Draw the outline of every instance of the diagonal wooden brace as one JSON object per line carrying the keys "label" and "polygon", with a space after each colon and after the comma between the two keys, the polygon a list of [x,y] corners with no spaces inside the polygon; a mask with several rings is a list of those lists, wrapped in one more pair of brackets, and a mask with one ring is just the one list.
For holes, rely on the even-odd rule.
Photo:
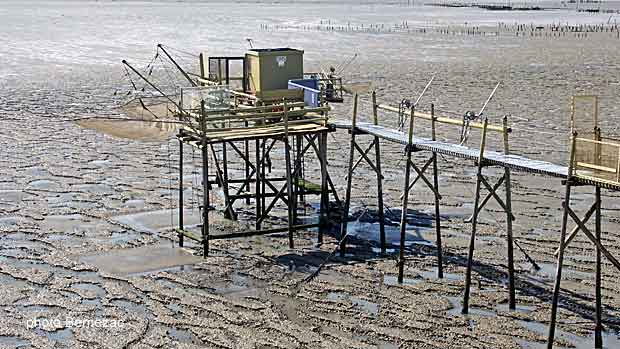
{"label": "diagonal wooden brace", "polygon": [[[256,173],[256,166],[248,161],[248,165],[252,170],[241,186],[236,192],[234,196],[240,195],[248,186],[249,188],[250,180]],[[268,181],[264,181],[275,193],[278,190]],[[274,139],[271,144],[267,148],[266,152],[268,152],[272,149],[276,142]],[[226,207],[225,207],[224,211],[227,211],[234,202],[232,199]],[[264,162],[264,158],[259,161],[259,168]],[[244,160],[246,156],[240,153],[240,154]],[[288,204],[285,200],[284,203]],[[237,149],[235,146],[233,149]],[[265,180],[265,178],[262,179]]]}
{"label": "diagonal wooden brace", "polygon": [[[488,196],[492,196],[495,200],[502,208],[504,211],[510,215],[512,221],[516,221],[516,218],[513,214],[507,207],[504,201],[498,196],[496,192],[500,184],[505,180],[505,176],[503,176],[494,187],[491,186],[483,175],[480,175],[479,178],[480,181],[485,187],[489,192]],[[478,209],[480,211],[486,203],[485,201]]]}
{"label": "diagonal wooden brace", "polygon": [[568,205],[565,201],[563,204],[564,208],[575,222],[578,226],[584,233],[596,246],[620,272],[620,262],[602,245],[600,241],[595,238],[595,237],[589,230],[582,221]]}
{"label": "diagonal wooden brace", "polygon": [[[580,230],[580,228],[577,224],[571,231],[568,235],[564,242],[564,247],[568,246],[570,243],[575,237]],[[586,213],[583,220],[582,221],[584,224],[587,223],[596,210],[597,205],[595,202],[591,207]],[[561,248],[559,248],[555,251],[554,255],[558,256],[560,249]]]}
{"label": "diagonal wooden brace", "polygon": [[[267,208],[262,216],[258,219],[258,223],[262,223],[267,216],[275,205],[278,199],[283,199],[284,191],[287,190],[287,184],[285,184],[277,193]],[[301,156],[305,155],[308,150],[311,146],[308,142],[304,147],[300,154]],[[291,175],[293,177],[297,175],[301,170],[301,166],[295,166],[295,167]],[[286,198],[289,200],[292,198]]]}
{"label": "diagonal wooden brace", "polygon": [[[368,148],[361,153],[365,155],[367,156],[369,152],[374,146],[375,145],[375,141],[373,139],[373,142],[367,147]],[[364,159],[365,161],[365,159],[363,156],[359,156],[361,157],[357,160],[352,169],[352,171],[356,171],[355,170]],[[367,159],[368,159],[367,157],[365,158]],[[360,149],[359,147],[358,149]],[[356,144],[357,146],[357,143]]]}
{"label": "diagonal wooden brace", "polygon": [[[493,192],[494,194],[504,182],[506,177],[504,174],[493,187],[485,197],[481,203],[478,210],[482,210],[484,207],[493,196]],[[466,223],[470,223],[473,219],[473,215],[471,216],[465,220]],[[513,218],[516,218],[511,214],[513,221],[516,220]]]}
{"label": "diagonal wooden brace", "polygon": [[[362,157],[368,163],[375,172],[375,173],[380,174],[382,179],[384,179],[384,178],[380,172],[374,164],[369,158],[362,148],[356,143],[354,143],[354,146],[361,155],[361,157],[359,161],[357,162],[361,161]],[[374,141],[373,144],[370,146],[374,146]]]}
{"label": "diagonal wooden brace", "polygon": [[[421,177],[419,173],[425,173],[425,172],[429,166],[429,165],[433,163],[433,157],[432,157],[427,160],[427,161],[423,166],[421,170],[420,170],[416,167],[413,164],[413,162],[409,162],[410,166],[416,168],[416,172],[418,173],[418,176],[412,181],[407,190],[408,193]],[[434,186],[430,186],[430,189],[436,194],[434,195],[439,195],[439,199],[442,196],[438,194],[438,191],[433,190]],[[403,194],[401,194],[399,198],[402,200],[403,196]],[[427,180],[427,186],[429,182]]]}
{"label": "diagonal wooden brace", "polygon": [[[421,169],[415,165],[412,161],[408,161],[410,167],[414,169],[417,173],[417,177],[412,181],[407,190],[407,195],[420,178],[425,182],[426,186],[432,191],[437,198],[441,200],[442,197],[435,186],[428,180],[424,174],[429,165],[433,163],[433,157],[431,157],[425,164]],[[402,200],[404,194],[401,194],[400,199]]]}
{"label": "diagonal wooden brace", "polygon": [[216,153],[213,147],[210,147],[213,159],[216,166],[217,175],[220,179],[223,186],[223,192],[226,205],[224,212],[228,214],[227,218],[232,218],[230,219],[236,220],[238,215],[234,211],[232,207],[234,201],[231,201],[228,189],[229,189],[227,180],[222,171],[219,165],[219,161]]}
{"label": "diagonal wooden brace", "polygon": [[[340,205],[341,201],[338,195],[330,175],[329,176],[329,172],[326,173],[326,178],[330,187],[332,193],[336,202]],[[320,154],[320,152],[318,147],[315,142],[316,138],[317,137],[312,137],[308,135],[304,136],[309,143],[310,143],[318,157]],[[325,159],[327,165],[327,158],[326,160]]]}

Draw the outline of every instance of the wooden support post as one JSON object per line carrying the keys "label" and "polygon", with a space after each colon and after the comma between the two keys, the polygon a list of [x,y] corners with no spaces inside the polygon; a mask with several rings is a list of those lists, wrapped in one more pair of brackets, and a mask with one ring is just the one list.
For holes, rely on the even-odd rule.
{"label": "wooden support post", "polygon": [[411,157],[413,145],[413,130],[414,122],[415,104],[411,109],[410,119],[408,133],[408,140],[406,148],[405,175],[404,186],[402,198],[402,208],[400,226],[400,237],[398,269],[398,283],[402,284],[404,277],[404,270],[405,258],[404,253],[406,234],[407,215],[408,205],[409,184],[411,168]]}
{"label": "wooden support post", "polygon": [[[266,198],[264,195],[266,192],[266,184],[269,182],[265,178],[269,177],[266,175],[267,171],[267,163],[268,155],[270,151],[266,149],[266,139],[264,139],[259,143],[261,148],[260,153],[262,157],[262,161],[260,173],[262,179],[260,183],[261,187],[260,192],[261,190],[262,195],[260,207],[261,207],[261,214],[264,216],[266,213]],[[269,172],[271,172],[270,169],[269,167]]]}
{"label": "wooden support post", "polygon": [[[386,253],[385,219],[384,215],[383,190],[381,162],[380,141],[380,137],[376,136],[374,138],[376,172],[377,182],[377,199],[378,211],[380,234],[380,245],[381,255]],[[378,126],[378,111],[376,99],[376,91],[373,91],[372,95],[373,113],[373,124]]]}
{"label": "wooden support post", "polygon": [[[246,180],[249,180],[250,176],[250,171],[249,150],[249,141],[245,139],[244,144],[244,150],[245,158],[244,162],[245,166],[245,176]],[[250,205],[250,197],[246,197],[246,205]],[[248,122],[246,121],[244,126],[248,127]],[[248,185],[248,193],[249,191],[249,183]]]}
{"label": "wooden support post", "polygon": [[[509,310],[516,310],[516,296],[515,291],[514,268],[514,258],[513,233],[512,226],[513,218],[511,200],[511,187],[510,170],[508,167],[504,167],[506,199],[507,239],[507,249],[509,289]],[[503,126],[504,130],[503,134],[504,152],[507,156],[510,154],[508,135],[509,135],[508,128],[508,121],[507,116],[504,116],[503,121]]]}
{"label": "wooden support post", "polygon": [[295,208],[294,200],[295,201],[293,189],[293,181],[291,167],[291,159],[288,129],[288,116],[287,103],[284,99],[284,120],[285,130],[284,135],[285,155],[286,167],[287,195],[288,203],[287,207],[288,211],[288,228],[289,248],[294,248],[293,233],[295,222],[295,215],[293,211]]}
{"label": "wooden support post", "polygon": [[[301,200],[300,190],[301,186],[300,184],[303,179],[302,166],[301,141],[301,135],[296,135],[294,139],[295,149],[294,162],[293,160],[294,165],[293,170],[296,175],[293,177],[294,181],[293,192],[294,192],[292,201],[293,207],[293,217],[294,221],[297,221],[299,204]],[[295,172],[295,170],[298,166],[300,169],[299,171]]]}
{"label": "wooden support post", "polygon": [[[437,254],[438,270],[437,272],[438,278],[443,278],[443,261],[442,244],[441,229],[440,206],[440,196],[436,194],[439,193],[438,167],[437,162],[437,153],[433,151],[433,183],[435,190],[434,196],[435,210],[435,218],[436,238]],[[434,104],[431,104],[431,124],[432,140],[435,141],[436,139],[436,120],[434,112]]]}
{"label": "wooden support post", "polygon": [[[183,183],[183,143],[182,139],[179,139],[179,188],[179,230],[182,231],[184,230],[184,207],[183,188],[184,190]],[[179,247],[183,247],[184,243],[184,235],[181,233],[178,234],[179,242]]]}
{"label": "wooden support post", "polygon": [[558,256],[556,273],[554,287],[554,291],[552,301],[551,316],[548,335],[547,348],[552,349],[554,340],[560,289],[561,285],[562,270],[565,248],[568,246],[564,243],[566,235],[569,212],[568,214],[571,192],[571,179],[573,175],[573,170],[575,155],[577,133],[573,131],[571,142],[570,158],[568,167],[567,178],[565,184],[565,197],[563,205],[563,214],[560,238],[560,247]]}
{"label": "wooden support post", "polygon": [[206,132],[206,116],[205,114],[204,99],[201,103],[201,109],[202,115],[201,119],[202,139],[202,144],[201,148],[202,154],[202,174],[203,196],[202,227],[201,231],[202,235],[203,253],[203,258],[207,258],[209,251],[209,209],[210,205],[209,198],[209,187],[208,164],[208,153],[207,148],[208,148]]}
{"label": "wooden support post", "polygon": [[256,170],[255,177],[256,178],[255,185],[255,201],[256,221],[255,226],[256,230],[261,230],[261,221],[262,211],[261,204],[262,200],[261,195],[261,178],[262,174],[261,167],[261,156],[260,139],[255,139],[255,166]]}
{"label": "wooden support post", "polygon": [[485,117],[481,139],[476,182],[476,188],[474,202],[474,209],[472,223],[472,228],[469,246],[467,268],[466,272],[465,287],[463,302],[462,314],[466,314],[468,313],[471,282],[471,277],[475,244],[475,238],[477,226],[477,222],[479,211],[480,192],[482,180],[482,170],[484,166],[484,150],[486,143],[486,136],[488,123],[488,119]]}
{"label": "wooden support post", "polygon": [[[602,332],[603,328],[602,323],[602,315],[601,274],[601,249],[596,245],[596,264],[595,287],[595,306],[596,310],[595,321],[595,348],[603,348]],[[595,239],[600,245],[601,241],[601,188],[597,185],[595,188]],[[595,133],[596,141],[601,142],[601,130],[598,126],[598,97],[595,100]],[[597,142],[596,153],[596,163],[600,165],[602,160],[601,144]]]}
{"label": "wooden support post", "polygon": [[353,170],[353,166],[355,151],[355,145],[356,125],[358,101],[358,95],[355,93],[354,100],[351,133],[350,151],[349,158],[349,165],[348,169],[347,182],[344,205],[342,213],[341,231],[340,238],[340,256],[344,258],[346,249],[346,243],[349,209],[351,198],[351,194]]}
{"label": "wooden support post", "polygon": [[224,212],[225,218],[230,219],[235,219],[233,208],[228,193],[229,189],[228,176],[228,164],[227,157],[228,159],[227,148],[227,143],[223,141],[222,146],[222,185],[225,201],[225,207],[228,207],[228,210]]}
{"label": "wooden support post", "polygon": [[[601,274],[601,249],[596,245],[596,264],[595,287],[595,301],[596,305],[595,326],[595,349],[603,348],[602,331],[603,331],[602,320],[602,315]],[[600,244],[601,238],[601,188],[597,185],[595,189],[596,214],[595,215],[595,238]]]}
{"label": "wooden support post", "polygon": [[327,169],[327,132],[319,133],[319,158],[321,170],[321,185],[320,208],[320,224],[318,238],[318,242],[319,244],[323,242],[323,234],[327,231],[328,225],[329,197],[329,193]]}

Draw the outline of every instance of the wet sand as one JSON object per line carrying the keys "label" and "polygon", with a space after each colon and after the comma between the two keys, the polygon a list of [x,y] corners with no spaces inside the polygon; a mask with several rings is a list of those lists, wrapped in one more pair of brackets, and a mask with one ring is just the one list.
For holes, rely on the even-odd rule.
{"label": "wet sand", "polygon": [[[518,311],[507,311],[504,215],[492,203],[482,215],[476,248],[470,316],[460,315],[469,227],[464,221],[472,212],[474,164],[447,158],[440,158],[443,233],[446,278],[436,279],[431,193],[417,185],[411,194],[412,223],[409,227],[405,284],[396,284],[396,257],[377,255],[378,225],[361,221],[350,226],[358,235],[345,258],[334,257],[314,281],[302,283],[336,246],[333,235],[321,246],[315,246],[316,232],[300,232],[295,236],[296,248],[290,251],[285,235],[212,242],[212,255],[204,260],[173,251],[177,177],[178,142],[170,138],[170,130],[128,128],[125,123],[60,121],[64,117],[98,113],[71,105],[57,93],[72,87],[43,88],[30,95],[25,87],[15,86],[3,96],[0,181],[0,347],[195,348],[537,348],[545,345],[554,270],[553,252],[558,245],[563,189],[559,180],[513,173],[513,205],[516,215],[515,238],[542,269],[536,272],[521,252],[516,251]],[[437,80],[421,103],[425,109],[433,101],[439,111],[478,110],[498,79],[504,82],[486,113],[496,123],[507,113],[515,130],[510,145],[516,153],[565,164],[568,123],[568,98],[575,93],[599,94],[604,130],[613,131],[619,120],[617,38],[602,33],[583,38],[472,37],[400,34],[342,36],[342,53],[330,55],[329,46],[308,55],[309,68],[341,63],[347,57],[352,38],[368,51],[347,71],[348,82],[373,82],[381,101],[392,103],[416,96],[433,73]],[[558,347],[593,347],[594,248],[581,234],[568,249],[559,324]],[[615,281],[616,271],[606,262],[603,269],[605,342],[609,348],[617,347],[620,324],[620,287]],[[397,212],[402,178],[402,147],[384,144],[384,197],[389,208]],[[200,155],[185,149],[185,177],[186,225],[199,225]],[[619,253],[618,193],[603,193],[603,241],[615,255]],[[342,193],[348,143],[346,132],[339,132],[329,137],[329,169]],[[353,211],[373,210],[376,196],[371,169],[360,168],[353,188]],[[68,317],[118,320],[124,327],[104,329],[46,325],[28,326],[31,319],[64,319]],[[235,224],[222,218],[221,200],[211,215],[213,233],[246,229],[253,207],[239,206],[243,220]],[[586,211],[592,198],[590,188],[578,188],[572,203]],[[350,117],[351,104],[334,105],[334,118]],[[102,83],[90,86],[95,98],[106,97],[105,77]],[[456,139],[459,129],[440,129],[441,137]],[[119,270],[116,256],[124,256],[131,268]],[[308,179],[318,178],[318,168],[308,165]],[[381,116],[381,121],[395,126],[397,116]],[[396,227],[388,227],[388,238],[396,244]],[[199,257],[200,247],[189,243],[187,249]],[[48,105],[48,112],[37,112],[41,100]],[[113,113],[111,106],[101,105],[102,114]],[[362,120],[370,117],[368,106],[362,108]],[[73,82],[89,88],[89,79]],[[29,105],[35,114],[23,112],[23,105]],[[428,126],[420,126],[420,135],[428,134]],[[500,170],[490,168],[488,174],[497,177]],[[492,139],[490,147],[498,147],[500,139]]]}

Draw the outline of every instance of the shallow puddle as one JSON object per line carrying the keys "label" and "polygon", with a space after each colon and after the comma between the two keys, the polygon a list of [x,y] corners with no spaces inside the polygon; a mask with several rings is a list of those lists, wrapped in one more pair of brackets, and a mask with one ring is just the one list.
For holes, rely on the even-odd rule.
{"label": "shallow puddle", "polygon": [[[172,228],[178,226],[178,210],[159,210],[155,211],[145,212],[114,217],[113,220],[131,227],[137,231],[154,233],[163,230]],[[184,223],[185,227],[197,226],[201,221],[200,212],[197,210],[188,209],[184,211]]]}
{"label": "shallow puddle", "polygon": [[0,190],[0,204],[18,204],[24,200],[24,198],[31,196],[27,194],[20,190]]}
{"label": "shallow puddle", "polygon": [[[575,349],[589,349],[594,347],[594,333],[587,337],[583,337],[557,329],[555,335],[556,339],[561,338],[572,344]],[[602,335],[603,339],[603,348],[610,349],[620,348],[620,334],[609,331],[604,331]],[[525,328],[533,332],[538,333],[546,337],[548,334],[549,329],[548,325],[534,321],[518,321],[519,324]],[[539,348],[541,343],[534,342],[523,340],[520,341],[524,343],[524,348]],[[554,346],[554,348],[562,349],[563,347]]]}
{"label": "shallow puddle", "polygon": [[355,307],[360,309],[373,316],[377,316],[379,312],[379,305],[376,303],[350,295],[346,293],[342,292],[331,292],[326,295],[328,300],[333,301],[340,301],[349,302]]}
{"label": "shallow puddle", "polygon": [[177,328],[169,328],[166,332],[168,336],[178,342],[185,343],[199,344],[202,343],[199,338],[194,335],[191,331],[183,329]]}
{"label": "shallow puddle", "polygon": [[447,298],[451,305],[451,309],[447,311],[447,315],[454,316],[469,316],[473,315],[478,316],[489,317],[498,316],[495,312],[488,310],[484,309],[476,308],[470,306],[468,310],[468,314],[462,314],[462,297],[448,297]]}
{"label": "shallow puddle", "polygon": [[120,249],[97,255],[85,256],[80,257],[78,261],[95,266],[101,271],[120,275],[135,274],[167,270],[171,268],[194,264],[203,259],[194,255],[186,249],[160,245],[155,245],[129,249]]}
{"label": "shallow puddle", "polygon": [[35,180],[28,183],[28,185],[31,189],[48,190],[56,190],[60,188],[60,184],[57,182],[51,180],[45,179],[41,179],[39,180]]}
{"label": "shallow puddle", "polygon": [[13,348],[21,348],[29,346],[29,342],[20,338],[12,336],[0,336],[0,347]]}

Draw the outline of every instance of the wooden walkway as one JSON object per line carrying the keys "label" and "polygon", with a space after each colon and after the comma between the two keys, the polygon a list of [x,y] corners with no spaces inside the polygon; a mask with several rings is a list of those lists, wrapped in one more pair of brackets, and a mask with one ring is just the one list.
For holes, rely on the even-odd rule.
{"label": "wooden walkway", "polygon": [[[502,153],[491,151],[484,151],[484,159],[488,164],[506,167],[516,171],[531,173],[535,173],[558,178],[567,178],[568,169],[567,167],[543,161],[531,159],[522,156],[514,155],[506,155]],[[414,136],[412,145],[414,149],[419,150],[431,151],[439,154],[461,158],[475,160],[479,158],[480,150],[476,148],[472,148],[460,145],[431,140]],[[361,132],[367,134],[400,144],[407,145],[408,141],[406,134],[397,130],[364,122],[356,122],[356,130]],[[351,129],[351,121],[345,120],[332,120],[329,124],[338,129]]]}

